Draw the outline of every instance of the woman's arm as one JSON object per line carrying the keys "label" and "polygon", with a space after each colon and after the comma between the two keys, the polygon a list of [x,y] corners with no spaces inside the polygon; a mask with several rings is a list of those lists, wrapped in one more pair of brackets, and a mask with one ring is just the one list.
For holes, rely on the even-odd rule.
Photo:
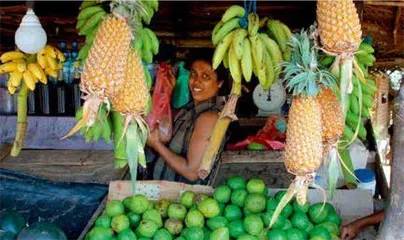
{"label": "woman's arm", "polygon": [[168,148],[162,142],[152,138],[156,133],[153,132],[151,135],[150,140],[148,138],[148,145],[154,149],[173,170],[190,181],[195,181],[199,179],[197,172],[203,156],[205,150],[209,142],[209,138],[212,132],[216,122],[218,118],[218,113],[208,112],[200,115],[196,121],[194,129],[189,144],[187,158],[182,157],[178,155],[173,152]]}
{"label": "woman's arm", "polygon": [[355,221],[342,227],[342,231],[341,236],[342,239],[352,239],[356,237],[356,235],[366,227],[380,223],[383,220],[384,216],[384,210],[379,212],[378,212]]}

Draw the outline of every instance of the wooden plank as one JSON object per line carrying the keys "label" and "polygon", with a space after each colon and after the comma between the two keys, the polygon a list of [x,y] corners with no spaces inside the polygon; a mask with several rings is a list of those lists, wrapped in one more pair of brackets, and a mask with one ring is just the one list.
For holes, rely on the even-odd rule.
{"label": "wooden plank", "polygon": [[384,1],[376,0],[378,1],[372,0],[366,0],[365,3],[365,5],[383,6],[389,6],[400,7],[404,7],[404,1],[401,0],[397,1]]}
{"label": "wooden plank", "polygon": [[4,159],[9,156],[10,153],[12,148],[12,144],[5,144],[1,146],[0,151],[0,162],[4,160],[2,159]]}
{"label": "wooden plank", "polygon": [[226,151],[222,153],[222,162],[223,164],[234,163],[283,163],[283,151],[250,151],[242,150],[240,151]]}
{"label": "wooden plank", "polygon": [[12,157],[10,156],[0,163],[0,167],[8,169],[22,172],[54,181],[73,182],[90,182],[104,184],[108,184],[110,180],[122,179],[127,169],[127,168],[115,170],[113,164],[114,157],[112,151],[100,151],[57,150],[23,150],[18,157]]}
{"label": "wooden plank", "polygon": [[268,118],[266,117],[253,117],[251,118],[240,118],[238,121],[239,125],[245,127],[243,126],[253,127],[251,126],[258,127],[263,127],[265,124]]}

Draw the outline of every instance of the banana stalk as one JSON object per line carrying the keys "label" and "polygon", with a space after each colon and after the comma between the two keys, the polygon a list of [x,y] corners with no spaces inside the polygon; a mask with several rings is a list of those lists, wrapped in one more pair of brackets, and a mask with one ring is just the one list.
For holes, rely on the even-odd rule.
{"label": "banana stalk", "polygon": [[[29,92],[28,86],[23,81],[19,94],[17,98],[17,124],[16,135],[10,155],[14,157],[18,156],[22,149],[24,144],[24,141],[28,125],[27,116],[27,100]],[[35,55],[29,55],[27,59],[27,64],[32,63],[36,61],[36,59]]]}
{"label": "banana stalk", "polygon": [[210,173],[219,150],[221,144],[229,125],[231,121],[238,120],[235,114],[235,110],[237,103],[238,99],[241,93],[241,83],[233,82],[232,91],[229,98],[220,114],[218,121],[216,123],[209,141],[209,143],[205,151],[203,156],[202,161],[198,170],[198,175],[201,179],[205,179]]}

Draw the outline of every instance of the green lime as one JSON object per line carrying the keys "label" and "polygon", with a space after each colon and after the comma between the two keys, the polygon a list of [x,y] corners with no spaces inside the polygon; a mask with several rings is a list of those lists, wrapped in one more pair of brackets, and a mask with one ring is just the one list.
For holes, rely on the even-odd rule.
{"label": "green lime", "polygon": [[106,214],[110,217],[112,217],[124,214],[125,210],[124,206],[121,201],[117,200],[111,200],[106,206]]}
{"label": "green lime", "polygon": [[242,235],[243,234],[245,234],[245,232],[243,220],[235,220],[229,223],[229,228],[230,236],[234,238],[236,238]]}
{"label": "green lime", "polygon": [[281,213],[285,218],[289,218],[291,216],[293,212],[293,208],[291,204],[287,204],[283,209]]}
{"label": "green lime", "polygon": [[111,226],[111,217],[110,217],[107,215],[103,215],[99,217],[98,217],[95,223],[95,226],[107,228],[110,228]]}
{"label": "green lime", "polygon": [[294,227],[300,230],[306,230],[308,227],[310,223],[309,219],[306,214],[305,214],[301,212],[296,212],[292,215],[291,220],[293,227]]}
{"label": "green lime", "polygon": [[169,205],[170,207],[171,201],[167,199],[160,199],[155,205],[155,209],[160,213],[161,217],[166,218],[168,215],[167,216],[168,210]]}
{"label": "green lime", "polygon": [[335,213],[332,213],[328,214],[328,215],[325,220],[325,222],[332,222],[338,225],[339,226],[341,226],[342,222],[342,220],[340,216],[339,216]]}
{"label": "green lime", "polygon": [[215,217],[211,218],[207,220],[206,225],[210,228],[208,229],[213,230],[211,231],[218,229],[216,228],[224,227],[228,226],[229,221],[225,217],[221,216],[217,216]]}
{"label": "green lime", "polygon": [[142,219],[145,220],[150,220],[155,222],[158,226],[160,229],[163,225],[163,223],[162,218],[159,212],[155,209],[147,209],[143,214]]}
{"label": "green lime", "polygon": [[136,240],[137,238],[134,232],[129,228],[125,229],[118,233],[117,240]]}
{"label": "green lime", "polygon": [[276,199],[279,203],[280,201],[286,193],[286,191],[284,190],[280,190],[282,191],[278,191],[274,196],[275,200]]}
{"label": "green lime", "polygon": [[286,232],[280,229],[274,229],[269,231],[268,231],[267,235],[267,239],[272,240],[287,240],[287,236]]}
{"label": "green lime", "polygon": [[202,213],[204,217],[209,218],[211,218],[219,215],[220,211],[220,208],[218,203],[215,199],[211,198],[208,198],[206,199],[197,205],[198,206],[198,210]]}
{"label": "green lime", "polygon": [[224,212],[224,216],[229,220],[227,221],[232,221],[237,220],[242,218],[242,214],[241,209],[237,206],[233,204],[231,204],[226,206]]}
{"label": "green lime", "polygon": [[282,230],[285,230],[283,231],[293,228],[291,221],[289,219],[285,219],[285,223],[283,227],[282,226]]}
{"label": "green lime", "polygon": [[293,209],[296,213],[297,212],[307,213],[310,207],[310,203],[307,201],[305,204],[301,205],[295,200],[292,205],[293,205]]}
{"label": "green lime", "polygon": [[136,194],[136,195],[128,197],[123,200],[123,205],[124,203],[125,207],[134,212],[138,214],[142,214],[143,213],[150,207],[150,203],[148,199],[143,195],[139,194]]}
{"label": "green lime", "polygon": [[244,218],[244,228],[246,232],[254,236],[259,236],[264,227],[264,224],[261,218],[257,215],[252,214]]}
{"label": "green lime", "polygon": [[253,178],[249,180],[247,184],[247,191],[250,193],[254,193],[263,194],[265,190],[266,187],[264,181],[260,179],[256,178]]}
{"label": "green lime", "polygon": [[272,197],[267,199],[267,204],[266,209],[269,210],[275,211],[279,203],[275,198]]}
{"label": "green lime", "polygon": [[180,205],[181,204],[186,207],[189,208],[193,205],[195,194],[194,192],[187,190],[189,191],[184,191],[181,195],[179,203],[180,201]]}
{"label": "green lime", "polygon": [[244,178],[240,176],[234,176],[230,178],[229,178],[227,182],[227,185],[233,190],[241,189],[245,189],[246,187],[246,182]]}
{"label": "green lime", "polygon": [[204,233],[202,228],[196,227],[185,228],[181,233],[181,236],[183,236],[188,240],[203,240],[204,238]]}
{"label": "green lime", "polygon": [[247,234],[243,234],[238,237],[237,240],[257,240],[259,239],[255,236],[250,235],[246,233]]}
{"label": "green lime", "polygon": [[175,204],[171,204],[168,209],[168,217],[170,218],[174,218],[178,219],[182,221],[185,218],[187,211],[185,207],[183,205],[174,203]]}
{"label": "green lime", "polygon": [[251,193],[247,195],[245,199],[245,204],[244,208],[248,210],[249,212],[254,213],[258,213],[264,211],[266,207],[266,199],[264,195],[257,193]]}
{"label": "green lime", "polygon": [[236,205],[240,207],[243,207],[245,203],[245,199],[248,193],[247,190],[243,189],[238,189],[234,190],[231,196],[231,203]]}
{"label": "green lime", "polygon": [[215,190],[213,194],[214,199],[215,199],[220,203],[226,203],[230,200],[231,194],[231,188],[226,185],[219,185]]}
{"label": "green lime", "polygon": [[204,215],[203,217],[202,213],[197,210],[190,210],[187,214],[185,220],[185,225],[188,227],[203,227],[205,222],[204,219]]}
{"label": "green lime", "polygon": [[172,218],[171,218],[165,221],[164,228],[168,230],[172,235],[178,235],[183,229],[183,224],[180,220]]}
{"label": "green lime", "polygon": [[315,227],[321,227],[325,229],[331,234],[333,234],[339,236],[340,234],[340,230],[338,225],[332,222],[324,222],[320,224]]}
{"label": "green lime", "polygon": [[286,231],[287,239],[288,240],[302,240],[307,239],[307,238],[304,232],[296,228],[291,228]]}
{"label": "green lime", "polygon": [[309,214],[310,219],[313,223],[318,224],[324,221],[326,218],[328,214],[328,209],[324,207],[322,203],[319,203],[315,204],[310,207],[308,212]]}
{"label": "green lime", "polygon": [[330,233],[325,229],[321,227],[319,227],[315,226],[309,233],[310,239],[316,238],[318,239],[327,240],[331,240],[332,238]]}
{"label": "green lime", "polygon": [[173,238],[169,231],[163,228],[158,230],[157,230],[153,237],[153,240],[172,240]]}
{"label": "green lime", "polygon": [[135,228],[138,226],[141,220],[141,215],[135,213],[130,211],[126,214],[129,219],[130,223],[130,227]]}
{"label": "green lime", "polygon": [[139,225],[136,231],[137,236],[142,237],[152,238],[155,233],[158,229],[158,225],[153,221],[149,220],[142,220]]}
{"label": "green lime", "polygon": [[114,217],[113,217],[111,221],[111,227],[114,231],[118,233],[122,231],[123,230],[127,229],[130,227],[130,223],[129,218],[125,215],[119,215]]}

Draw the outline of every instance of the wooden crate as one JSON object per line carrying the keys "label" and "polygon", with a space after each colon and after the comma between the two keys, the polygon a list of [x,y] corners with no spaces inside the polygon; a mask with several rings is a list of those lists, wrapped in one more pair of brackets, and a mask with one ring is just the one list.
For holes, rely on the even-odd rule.
{"label": "wooden crate", "polygon": [[[212,195],[213,191],[213,188],[209,186],[197,185],[188,185],[183,183],[166,181],[138,181],[136,187],[136,194],[142,194],[146,196],[150,199],[155,201],[161,199],[168,199],[174,201],[178,201],[181,193],[187,190],[190,190],[196,193],[201,193],[209,195]],[[112,181],[109,185],[109,190],[108,195],[102,202],[90,220],[80,236],[77,240],[82,240],[94,224],[96,219],[102,214],[104,210],[107,203],[112,200],[121,200],[127,197],[132,195],[131,185],[130,181]]]}

